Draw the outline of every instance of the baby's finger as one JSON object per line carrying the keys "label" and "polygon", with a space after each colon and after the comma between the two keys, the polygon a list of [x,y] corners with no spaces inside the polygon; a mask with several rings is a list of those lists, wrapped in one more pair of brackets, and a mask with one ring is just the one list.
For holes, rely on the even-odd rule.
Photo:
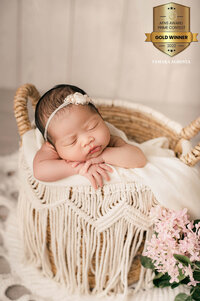
{"label": "baby's finger", "polygon": [[99,167],[97,170],[100,175],[101,173],[101,175],[105,180],[110,181],[110,178],[107,172],[101,168]]}
{"label": "baby's finger", "polygon": [[87,172],[89,168],[92,164],[90,160],[86,161],[86,162],[82,168],[82,170],[84,173],[88,173]]}
{"label": "baby's finger", "polygon": [[96,172],[94,173],[93,174],[93,175],[95,178],[97,185],[99,185],[101,188],[103,185],[103,180],[101,175],[97,172]]}
{"label": "baby's finger", "polygon": [[100,167],[110,172],[113,172],[113,169],[109,166],[103,163],[104,164],[99,164]]}
{"label": "baby's finger", "polygon": [[89,167],[88,165],[90,164],[86,163],[81,167],[81,168],[79,172],[79,173],[83,175],[87,174]]}
{"label": "baby's finger", "polygon": [[96,189],[98,188],[98,186],[95,179],[92,175],[89,175],[87,176],[93,188]]}

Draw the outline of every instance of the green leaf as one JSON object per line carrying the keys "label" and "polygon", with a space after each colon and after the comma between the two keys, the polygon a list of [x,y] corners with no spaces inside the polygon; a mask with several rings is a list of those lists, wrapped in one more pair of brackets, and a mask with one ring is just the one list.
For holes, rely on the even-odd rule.
{"label": "green leaf", "polygon": [[187,298],[189,297],[191,297],[184,293],[180,293],[175,297],[174,301],[187,301],[191,300]]}
{"label": "green leaf", "polygon": [[171,284],[171,288],[173,289],[179,286],[181,283],[177,283],[175,282]]}
{"label": "green leaf", "polygon": [[186,276],[183,274],[181,269],[179,269],[179,274],[178,278],[179,282],[180,282],[187,277],[188,276]]}
{"label": "green leaf", "polygon": [[194,300],[199,301],[200,301],[200,287],[196,287],[198,286],[194,287],[192,295],[191,295]]}
{"label": "green leaf", "polygon": [[194,280],[199,281],[200,281],[200,271],[198,270],[197,272],[196,269],[193,273]]}
{"label": "green leaf", "polygon": [[190,296],[187,296],[189,297],[185,300],[188,301],[192,301],[194,299]]}
{"label": "green leaf", "polygon": [[190,280],[189,276],[188,276],[179,282],[182,284],[187,284],[191,281]]}
{"label": "green leaf", "polygon": [[151,258],[150,258],[146,256],[142,256],[142,254],[140,258],[141,262],[142,266],[143,266],[148,269],[154,269],[155,268]]}
{"label": "green leaf", "polygon": [[154,279],[158,279],[162,277],[164,274],[160,272],[159,273],[155,275]]}
{"label": "green leaf", "polygon": [[171,283],[168,281],[172,278],[167,274],[169,273],[166,273],[157,279],[154,278],[153,280],[153,284],[157,287],[163,288],[164,287],[171,286]]}
{"label": "green leaf", "polygon": [[184,265],[188,266],[188,264],[192,264],[192,263],[188,257],[183,255],[177,254],[175,254],[173,255],[175,259],[182,263]]}
{"label": "green leaf", "polygon": [[193,262],[193,263],[196,268],[200,270],[200,262],[198,261],[197,261]]}
{"label": "green leaf", "polygon": [[171,283],[168,281],[167,280],[156,282],[153,280],[153,283],[156,287],[161,288],[167,287],[171,286]]}
{"label": "green leaf", "polygon": [[193,223],[194,225],[199,223],[200,221],[200,219],[196,219],[198,220],[194,220]]}

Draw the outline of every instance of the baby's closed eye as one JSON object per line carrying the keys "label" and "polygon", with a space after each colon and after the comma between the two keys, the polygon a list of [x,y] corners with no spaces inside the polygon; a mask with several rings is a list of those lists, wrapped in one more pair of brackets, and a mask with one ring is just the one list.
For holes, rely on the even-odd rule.
{"label": "baby's closed eye", "polygon": [[66,147],[71,146],[75,144],[77,140],[78,139],[74,139],[71,143],[71,141],[67,142],[61,146]]}
{"label": "baby's closed eye", "polygon": [[76,138],[74,141],[69,144],[68,145],[68,146],[71,145],[75,144],[77,140]]}
{"label": "baby's closed eye", "polygon": [[91,130],[95,128],[98,124],[98,122],[89,126],[88,130]]}

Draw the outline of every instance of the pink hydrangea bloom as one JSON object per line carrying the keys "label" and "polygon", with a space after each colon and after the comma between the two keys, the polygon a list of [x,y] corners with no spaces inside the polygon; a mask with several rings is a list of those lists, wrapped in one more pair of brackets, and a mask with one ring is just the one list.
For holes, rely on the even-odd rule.
{"label": "pink hydrangea bloom", "polygon": [[[178,278],[181,272],[184,276],[189,276],[191,282],[187,284],[195,286],[198,281],[195,281],[193,277],[193,271],[191,265],[186,266],[176,260],[173,255],[176,254],[187,256],[191,262],[200,261],[200,223],[195,225],[189,219],[186,208],[180,211],[176,211],[164,208],[158,206],[151,210],[151,215],[153,216],[155,221],[154,226],[155,234],[153,234],[151,240],[147,245],[147,250],[144,255],[151,258],[157,271],[159,272],[166,273],[167,272],[171,278],[169,282],[179,282]],[[195,232],[192,230],[195,229]]]}

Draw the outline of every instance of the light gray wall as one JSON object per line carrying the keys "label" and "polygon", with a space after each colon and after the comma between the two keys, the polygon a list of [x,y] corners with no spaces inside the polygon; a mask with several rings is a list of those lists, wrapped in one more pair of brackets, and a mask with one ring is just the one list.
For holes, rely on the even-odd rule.
{"label": "light gray wall", "polygon": [[[44,91],[59,83],[69,83],[74,84],[87,91],[89,95],[96,97],[118,98],[132,100],[136,102],[150,102],[186,104],[200,105],[200,42],[191,44],[185,51],[171,58],[156,49],[152,43],[145,43],[145,33],[153,32],[153,7],[168,2],[160,0],[18,0],[0,0],[0,88],[16,88],[20,85],[27,82],[35,84],[39,91]],[[191,7],[191,31],[200,35],[200,0],[177,0],[178,3]],[[190,64],[154,64],[152,60],[190,60]]]}

